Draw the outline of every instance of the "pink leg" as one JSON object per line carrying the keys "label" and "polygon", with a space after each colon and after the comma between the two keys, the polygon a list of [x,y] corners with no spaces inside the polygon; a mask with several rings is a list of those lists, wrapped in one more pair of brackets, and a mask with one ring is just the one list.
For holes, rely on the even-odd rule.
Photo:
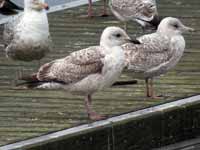
{"label": "pink leg", "polygon": [[88,9],[88,17],[92,17],[93,15],[92,4],[92,0],[88,0],[89,4]]}
{"label": "pink leg", "polygon": [[151,78],[150,81],[150,94],[151,96],[150,97],[154,99],[162,99],[162,96],[156,96],[153,85],[153,78]]}
{"label": "pink leg", "polygon": [[150,89],[149,84],[149,78],[147,78],[145,79],[146,91],[146,95],[147,97],[151,97]]}
{"label": "pink leg", "polygon": [[103,17],[107,17],[108,16],[107,9],[107,0],[102,0],[104,1],[103,12],[101,16]]}
{"label": "pink leg", "polygon": [[91,106],[92,100],[91,95],[87,95],[85,98],[85,105],[88,115],[88,116],[91,120],[95,120],[95,121],[104,119],[105,117],[102,116],[97,114],[97,113],[93,111]]}

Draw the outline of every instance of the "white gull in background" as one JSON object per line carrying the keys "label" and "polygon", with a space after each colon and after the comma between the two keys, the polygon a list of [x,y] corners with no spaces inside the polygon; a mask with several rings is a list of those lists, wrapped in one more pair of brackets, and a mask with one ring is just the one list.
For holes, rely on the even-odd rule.
{"label": "white gull in background", "polygon": [[23,8],[17,5],[11,1],[9,0],[0,0],[0,14],[7,15],[12,15],[17,14],[19,10],[23,10]]}
{"label": "white gull in background", "polygon": [[21,84],[31,88],[54,89],[58,89],[60,88],[70,92],[81,94],[85,95],[85,105],[89,118],[93,120],[98,120],[103,118],[92,110],[91,106],[92,100],[92,94],[102,89],[110,86],[117,80],[121,73],[124,67],[124,63],[125,59],[124,52],[120,46],[128,42],[132,42],[129,37],[125,32],[125,31],[118,27],[108,27],[103,31],[100,42],[100,46],[95,46],[85,49],[71,53],[70,55],[64,58],[55,60],[49,63],[44,64],[39,70],[36,74],[27,77],[23,77],[22,80],[26,80],[27,82]]}
{"label": "white gull in background", "polygon": [[143,29],[148,27],[150,27],[148,26],[157,28],[160,22],[160,18],[158,17],[158,13],[157,9],[156,2],[155,0],[110,0],[109,5],[114,15],[121,21],[125,23],[125,30],[127,27],[127,22],[130,21],[135,21],[141,25]]}
{"label": "white gull in background", "polygon": [[[93,17],[94,16],[93,13],[92,4],[92,0],[88,0],[88,17]],[[103,8],[103,12],[102,12],[101,16],[104,17],[108,16],[107,11],[107,0],[103,0],[104,2],[103,6],[104,4]]]}
{"label": "white gull in background", "polygon": [[26,61],[39,60],[45,56],[46,52],[48,52],[50,48],[50,41],[51,43],[50,37],[48,20],[47,15],[45,9],[48,9],[48,5],[43,1],[45,0],[25,0],[24,3],[25,4],[24,13],[22,13],[12,18],[4,27],[4,34],[3,36],[6,48],[5,47],[6,55],[10,58],[11,58],[15,60]]}
{"label": "white gull in background", "polygon": [[133,72],[132,75],[136,78],[141,78],[145,79],[146,83],[147,95],[149,97],[156,98],[153,88],[153,77],[158,76],[165,73],[171,69],[178,63],[182,56],[185,48],[185,42],[184,38],[181,34],[187,31],[193,31],[193,29],[185,26],[180,20],[172,17],[168,17],[163,19],[158,27],[156,32],[151,34],[145,35],[137,39],[142,43],[140,45],[126,44],[122,46],[124,50],[126,58],[126,65],[127,69]]}

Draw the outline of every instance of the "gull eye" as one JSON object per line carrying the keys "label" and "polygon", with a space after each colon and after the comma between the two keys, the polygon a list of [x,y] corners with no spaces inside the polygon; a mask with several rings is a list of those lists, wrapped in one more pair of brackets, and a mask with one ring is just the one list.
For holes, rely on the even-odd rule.
{"label": "gull eye", "polygon": [[119,33],[115,35],[117,36],[115,37],[120,38],[121,36],[121,34]]}
{"label": "gull eye", "polygon": [[172,25],[176,28],[180,27],[177,25],[179,24],[177,24]]}
{"label": "gull eye", "polygon": [[149,6],[152,10],[154,7],[154,5],[152,4]]}

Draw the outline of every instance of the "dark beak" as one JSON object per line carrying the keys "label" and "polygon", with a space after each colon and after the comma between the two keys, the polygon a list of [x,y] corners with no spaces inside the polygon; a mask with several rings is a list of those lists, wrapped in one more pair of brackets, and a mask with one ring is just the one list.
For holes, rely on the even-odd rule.
{"label": "dark beak", "polygon": [[47,3],[43,3],[41,4],[42,6],[45,10],[49,10],[49,5]]}
{"label": "dark beak", "polygon": [[130,43],[137,44],[141,44],[141,42],[139,40],[135,39],[128,39],[129,44]]}

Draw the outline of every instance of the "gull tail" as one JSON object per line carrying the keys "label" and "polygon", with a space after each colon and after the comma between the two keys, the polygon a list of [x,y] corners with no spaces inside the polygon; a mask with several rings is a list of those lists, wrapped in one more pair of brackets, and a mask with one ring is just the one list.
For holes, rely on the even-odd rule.
{"label": "gull tail", "polygon": [[160,23],[164,17],[160,16],[154,16],[154,18],[148,23],[150,24],[154,27],[156,28],[154,29],[157,29]]}
{"label": "gull tail", "polygon": [[129,85],[137,84],[137,80],[132,80],[128,81],[119,81],[115,82],[112,86],[116,86]]}
{"label": "gull tail", "polygon": [[23,10],[25,9],[21,7],[12,2],[13,1],[7,0],[6,3],[6,7],[12,9],[19,10]]}

